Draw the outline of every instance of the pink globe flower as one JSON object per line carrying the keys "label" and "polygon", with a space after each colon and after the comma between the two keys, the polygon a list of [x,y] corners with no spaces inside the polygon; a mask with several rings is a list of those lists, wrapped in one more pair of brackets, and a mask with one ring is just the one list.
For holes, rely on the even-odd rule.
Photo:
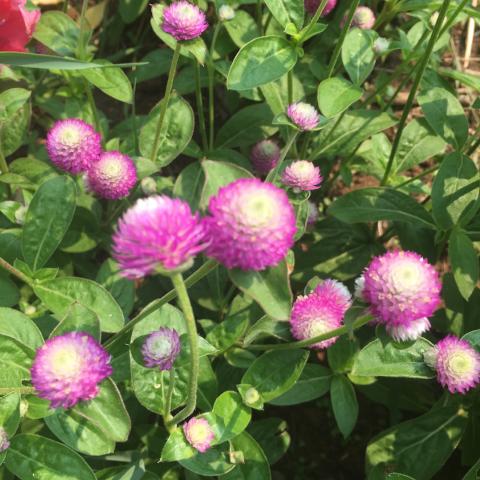
{"label": "pink globe flower", "polygon": [[31,38],[37,24],[40,18],[41,14],[39,10],[34,10],[30,11],[25,8],[26,0],[0,0],[0,52],[10,51],[13,52],[24,52],[27,44]]}
{"label": "pink globe flower", "polygon": [[172,199],[166,196],[153,195],[147,198],[138,200],[123,216],[119,222],[117,230],[113,237],[113,256],[119,264],[123,276],[133,279],[142,277],[157,272],[173,271],[190,267],[195,256],[206,248],[206,230],[198,215],[192,213],[188,203],[179,199]]}
{"label": "pink globe flower", "polygon": [[300,130],[305,131],[309,131],[314,129],[318,126],[320,119],[318,111],[310,104],[303,102],[297,102],[289,105],[287,110],[287,114],[289,118]]}
{"label": "pink globe flower", "polygon": [[267,267],[276,265],[284,258],[294,242],[294,237],[296,230],[295,212],[285,192],[272,184],[263,182],[258,179],[240,179],[218,190],[218,194],[210,199],[209,208],[209,215],[204,220],[210,234],[211,243],[207,249],[207,254],[217,260],[228,268],[239,268],[243,270],[262,270]]}
{"label": "pink globe flower", "polygon": [[145,340],[141,350],[144,360],[145,365],[150,368],[157,367],[162,371],[171,369],[180,351],[180,338],[176,330],[165,327],[160,327],[158,331],[155,331],[149,334]]}
{"label": "pink globe flower", "polygon": [[438,382],[452,393],[459,393],[464,394],[477,386],[480,382],[480,355],[467,340],[460,339],[452,335],[449,335],[443,339],[430,351],[426,352],[425,357],[426,363],[436,370]]}
{"label": "pink globe flower", "polygon": [[210,448],[215,437],[214,431],[207,420],[203,418],[196,418],[192,418],[183,425],[183,430],[188,443],[194,447],[197,450],[202,453],[206,452]]}
{"label": "pink globe flower", "polygon": [[7,432],[5,430],[3,427],[0,427],[0,453],[5,451],[6,450],[10,447],[10,443]]}
{"label": "pink globe flower", "polygon": [[47,340],[45,344],[38,349],[31,369],[32,383],[39,397],[49,400],[52,408],[69,408],[81,401],[91,400],[99,394],[99,384],[106,378],[112,374],[112,368],[110,364],[110,356],[102,346],[89,334],[82,332],[71,332]]}
{"label": "pink globe flower", "polygon": [[361,29],[370,29],[374,26],[376,19],[373,11],[369,7],[363,6],[359,6],[356,10],[352,19],[352,26],[357,27]]}
{"label": "pink globe flower", "polygon": [[93,192],[104,199],[113,200],[120,199],[128,196],[135,185],[137,181],[137,174],[135,165],[132,159],[128,156],[116,151],[109,151],[101,154],[99,160],[93,164],[87,172],[86,181],[88,188]]}
{"label": "pink globe flower", "polygon": [[370,309],[378,322],[384,324],[388,333],[397,341],[414,340],[431,327],[428,318],[433,314],[440,304],[441,283],[437,271],[422,257],[416,253],[405,251],[394,251],[374,258],[364,273],[364,283],[362,295],[366,302],[370,303]]}
{"label": "pink globe flower", "polygon": [[[309,14],[314,15],[318,8],[321,2],[321,0],[306,0],[304,1],[305,9]],[[326,5],[321,15],[323,17],[327,16],[335,7],[337,3],[337,0],[329,0]]]}
{"label": "pink globe flower", "polygon": [[311,191],[320,188],[323,179],[320,173],[320,169],[313,164],[312,162],[304,160],[298,160],[286,167],[282,175],[281,180],[283,184],[294,189],[297,193],[301,191]]}
{"label": "pink globe flower", "polygon": [[[290,325],[292,336],[298,340],[307,340],[339,328],[342,324],[346,312],[351,305],[352,299],[348,289],[341,283],[334,280],[328,279],[316,287],[314,291],[308,295],[298,297],[293,306],[290,319]],[[327,348],[337,341],[338,337],[334,337],[311,345],[310,348],[317,350]]]}
{"label": "pink globe flower", "polygon": [[178,41],[192,40],[200,36],[209,27],[206,18],[205,13],[196,6],[185,0],[179,0],[166,7],[164,11],[162,27],[163,31],[173,36]]}
{"label": "pink globe flower", "polygon": [[53,126],[47,134],[46,148],[51,161],[60,169],[73,174],[77,174],[88,170],[99,158],[102,152],[101,139],[100,135],[96,132],[92,126],[78,119],[58,120]]}
{"label": "pink globe flower", "polygon": [[250,157],[251,162],[256,172],[261,175],[267,175],[273,168],[277,166],[281,153],[280,149],[276,142],[272,140],[266,139],[257,143],[252,149]]}

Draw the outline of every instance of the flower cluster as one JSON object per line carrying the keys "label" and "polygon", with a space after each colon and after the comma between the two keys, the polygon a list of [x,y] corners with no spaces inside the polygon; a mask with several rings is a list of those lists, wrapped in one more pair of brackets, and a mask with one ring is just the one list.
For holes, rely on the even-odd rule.
{"label": "flower cluster", "polygon": [[320,120],[320,116],[317,110],[310,104],[303,102],[297,102],[289,105],[287,111],[287,115],[289,118],[298,129],[302,131],[309,131],[315,129],[318,125]]}
{"label": "flower cluster", "polygon": [[13,52],[24,52],[26,46],[33,34],[36,26],[40,18],[41,14],[39,10],[28,10],[26,7],[26,0],[0,0],[0,52],[8,51]]}
{"label": "flower cluster", "polygon": [[131,158],[116,151],[102,152],[101,135],[90,125],[79,119],[58,120],[47,134],[46,148],[51,161],[60,169],[73,174],[85,173],[87,188],[100,197],[110,200],[115,200],[128,196],[137,182],[137,173],[135,165]]}
{"label": "flower cluster", "polygon": [[359,6],[355,11],[351,24],[353,27],[357,27],[361,29],[369,29],[373,28],[376,20],[374,12],[368,7],[364,6]]}
{"label": "flower cluster", "polygon": [[374,258],[363,274],[363,280],[357,283],[357,292],[370,306],[370,310],[378,322],[385,325],[387,331],[396,341],[414,340],[430,328],[429,317],[433,314],[440,304],[441,281],[437,272],[423,257],[414,252],[404,251],[394,251]]}
{"label": "flower cluster", "polygon": [[[317,10],[321,2],[321,0],[305,0],[304,5],[305,5],[305,9],[308,13],[314,15]],[[323,17],[328,15],[335,7],[337,3],[337,0],[328,0],[328,1],[323,11],[321,16]]]}
{"label": "flower cluster", "polygon": [[212,445],[212,443],[215,438],[214,432],[207,419],[203,418],[196,418],[194,417],[187,421],[183,426],[183,430],[188,443],[201,453],[206,452]]}
{"label": "flower cluster", "polygon": [[31,370],[32,384],[40,397],[49,400],[52,408],[71,408],[80,401],[91,400],[99,394],[99,384],[106,378],[112,374],[112,368],[110,364],[110,356],[100,344],[89,334],[82,332],[72,332],[49,339],[37,351]]}
{"label": "flower cluster", "polygon": [[[308,340],[336,329],[342,325],[345,314],[352,302],[351,296],[347,288],[341,283],[334,280],[328,279],[316,287],[314,291],[308,295],[298,297],[293,306],[290,319],[290,326],[293,337],[298,340]],[[338,337],[334,337],[314,344],[309,348],[318,349],[324,349],[334,344]]]}
{"label": "flower cluster", "polygon": [[251,162],[256,172],[260,175],[267,175],[271,170],[277,166],[281,153],[279,146],[274,140],[266,139],[257,143],[252,149],[250,157]]}
{"label": "flower cluster", "polygon": [[165,327],[162,327],[148,335],[143,344],[141,350],[144,360],[145,365],[150,368],[157,367],[162,371],[171,369],[175,360],[180,352],[180,338],[176,330]]}
{"label": "flower cluster", "polygon": [[163,31],[173,36],[178,41],[185,41],[192,40],[200,36],[209,27],[206,18],[205,13],[196,6],[185,0],[180,0],[173,3],[164,10],[162,27]]}
{"label": "flower cluster", "polygon": [[316,167],[312,162],[304,160],[298,160],[287,166],[282,175],[282,183],[287,186],[292,188],[296,192],[314,190],[320,188],[323,179],[321,175],[319,167]]}

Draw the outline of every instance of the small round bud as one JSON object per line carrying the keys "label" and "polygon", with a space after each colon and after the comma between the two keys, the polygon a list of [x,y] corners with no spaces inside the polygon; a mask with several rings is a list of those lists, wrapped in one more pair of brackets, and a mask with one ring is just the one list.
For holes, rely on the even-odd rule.
{"label": "small round bud", "polygon": [[22,225],[25,223],[25,219],[28,208],[28,207],[22,205],[22,206],[18,208],[15,212],[15,220],[17,224]]}
{"label": "small round bud", "polygon": [[356,10],[353,17],[351,26],[356,27],[362,29],[370,29],[374,26],[376,19],[373,11],[369,7],[363,6],[359,6]]}
{"label": "small round bud", "polygon": [[144,360],[145,365],[150,368],[157,367],[162,371],[171,369],[180,351],[180,338],[176,330],[165,327],[161,327],[158,331],[152,332],[145,340],[141,350]]}
{"label": "small round bud", "polygon": [[141,180],[140,185],[142,190],[144,194],[149,196],[154,194],[157,193],[157,183],[154,178],[150,177],[146,177]]}
{"label": "small round bud", "polygon": [[6,450],[10,447],[10,444],[8,436],[4,428],[2,427],[0,427],[0,453],[5,451]]}
{"label": "small round bud", "polygon": [[310,200],[308,200],[308,212],[307,225],[310,226],[314,225],[318,220],[319,218],[319,212],[318,207],[315,203]]}
{"label": "small round bud", "polygon": [[250,157],[251,162],[256,172],[261,175],[267,175],[272,169],[276,167],[280,158],[281,152],[279,147],[275,141],[266,139],[257,143],[252,149]]}
{"label": "small round bud", "polygon": [[221,22],[223,22],[231,20],[235,17],[235,11],[231,6],[227,5],[221,5],[218,11],[218,17]]}
{"label": "small round bud", "polygon": [[20,416],[21,418],[25,417],[26,413],[28,412],[28,408],[29,406],[28,401],[23,398],[22,398],[20,402],[19,409]]}
{"label": "small round bud", "polygon": [[378,37],[374,42],[373,47],[374,52],[378,55],[381,55],[385,53],[389,49],[390,41],[386,38],[382,37]]}
{"label": "small round bud", "polygon": [[253,405],[257,403],[260,399],[261,398],[259,393],[253,386],[246,391],[244,395],[244,399],[247,405]]}

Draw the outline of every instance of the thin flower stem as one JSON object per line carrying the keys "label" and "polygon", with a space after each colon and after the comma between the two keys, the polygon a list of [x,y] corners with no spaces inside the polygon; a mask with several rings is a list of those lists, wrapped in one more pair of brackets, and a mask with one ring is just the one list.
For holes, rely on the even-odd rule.
{"label": "thin flower stem", "polygon": [[166,399],[165,408],[166,415],[168,419],[167,423],[168,423],[172,420],[171,414],[171,410],[172,400],[175,382],[174,368],[173,367],[170,369],[169,376],[169,385]]}
{"label": "thin flower stem", "polygon": [[208,82],[209,104],[209,148],[213,149],[215,134],[215,115],[214,94],[215,72],[215,68],[213,58],[216,43],[222,24],[218,22],[214,30],[209,55],[208,63],[207,67],[208,71]]}
{"label": "thin flower stem", "polygon": [[440,165],[441,164],[438,164],[434,166],[423,171],[419,174],[415,176],[410,178],[399,184],[393,186],[393,189],[398,189],[403,187],[415,181],[416,180],[421,178],[439,169]]}
{"label": "thin flower stem", "polygon": [[[177,295],[175,288],[158,299],[153,301],[148,305],[135,317],[129,322],[118,332],[107,340],[104,345],[105,348],[110,351],[119,343],[123,342],[128,343],[128,339],[125,337],[133,328],[139,322],[169,302],[175,299]],[[215,269],[219,265],[213,260],[208,260],[185,280],[186,287],[191,287]]]}
{"label": "thin flower stem", "polygon": [[290,70],[287,75],[288,83],[288,103],[290,106],[293,102],[293,72],[294,71]]}
{"label": "thin flower stem", "polygon": [[202,144],[204,153],[208,151],[208,141],[206,129],[204,107],[202,93],[201,88],[200,67],[198,62],[194,60],[195,78],[195,83],[196,89],[195,89],[198,114],[199,127],[202,140]]}
{"label": "thin flower stem", "polygon": [[9,172],[9,168],[4,154],[0,144],[0,173],[7,173]]}
{"label": "thin flower stem", "polygon": [[315,26],[324,10],[328,2],[328,0],[322,0],[319,5],[314,15],[310,21],[304,32],[300,38],[298,40],[299,46],[303,43],[305,38],[308,38],[308,36],[313,27]]}
{"label": "thin flower stem", "polygon": [[266,179],[267,183],[268,182],[274,183],[289,151],[294,143],[297,137],[298,137],[299,131],[295,131],[284,148],[280,157],[277,165],[274,169],[270,171]]}
{"label": "thin flower stem", "polygon": [[173,86],[173,83],[175,75],[180,54],[181,43],[177,41],[172,60],[168,76],[166,88],[164,97],[160,105],[160,112],[155,134],[152,150],[151,161],[155,163],[158,153],[160,141],[160,137],[168,106]]}
{"label": "thin flower stem", "polygon": [[188,392],[187,401],[185,407],[173,417],[169,423],[171,425],[176,425],[184,420],[192,414],[196,408],[199,367],[199,357],[198,336],[194,314],[185,283],[181,273],[172,275],[171,279],[178,297],[178,302],[184,315],[187,331],[190,350],[190,375],[188,385]]}
{"label": "thin flower stem", "polygon": [[31,394],[35,392],[35,388],[33,387],[4,387],[0,388],[0,395],[6,395],[12,393],[27,394]]}
{"label": "thin flower stem", "polygon": [[7,261],[0,257],[0,267],[7,271],[11,274],[18,278],[20,280],[29,285],[33,284],[30,278],[14,267],[9,263]]}
{"label": "thin flower stem", "polygon": [[435,44],[444,20],[451,0],[444,0],[428,44],[418,69],[406,103],[392,147],[390,155],[381,184],[381,185],[385,185],[387,182],[393,166],[393,162],[400,143],[401,137],[407,121],[415,97]]}
{"label": "thin flower stem", "polygon": [[84,79],[85,93],[86,91],[87,98],[91,108],[93,117],[94,119],[94,125],[97,132],[102,133],[101,126],[98,113],[91,86],[88,81],[89,80]]}
{"label": "thin flower stem", "polygon": [[361,0],[354,0],[351,5],[349,10],[339,39],[336,45],[329,64],[328,69],[327,78],[330,78],[335,70],[338,60],[340,56],[341,50],[348,31],[350,27],[355,11],[359,4]]}
{"label": "thin flower stem", "polygon": [[242,347],[251,350],[288,350],[308,347],[317,343],[352,332],[372,321],[372,315],[367,315],[359,318],[351,325],[345,325],[341,327],[309,339],[305,340],[281,344],[265,344],[249,345]]}

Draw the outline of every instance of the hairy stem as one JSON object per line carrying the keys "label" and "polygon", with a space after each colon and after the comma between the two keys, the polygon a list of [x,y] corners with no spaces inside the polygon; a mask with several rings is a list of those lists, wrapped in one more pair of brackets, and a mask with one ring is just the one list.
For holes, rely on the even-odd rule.
{"label": "hairy stem", "polygon": [[204,107],[202,93],[201,88],[200,67],[197,61],[194,61],[195,75],[195,87],[196,100],[198,112],[198,117],[200,133],[201,134],[203,151],[205,153],[208,149],[208,141],[206,129]]}
{"label": "hairy stem", "polygon": [[273,170],[271,170],[266,179],[267,182],[273,183],[276,179],[284,161],[288,153],[295,141],[299,133],[300,132],[296,131],[291,136],[287,144],[284,148],[281,155],[277,165]]}
{"label": "hairy stem", "polygon": [[20,280],[29,285],[32,283],[31,279],[14,267],[9,263],[7,261],[0,257],[0,268],[2,268],[19,279]]}
{"label": "hairy stem", "polygon": [[215,113],[214,94],[215,72],[215,68],[213,58],[216,43],[222,24],[218,23],[215,27],[209,54],[208,65],[207,64],[208,72],[208,82],[209,104],[209,148],[213,149],[215,133]]}
{"label": "hairy stem", "polygon": [[0,395],[6,395],[12,393],[27,394],[31,394],[35,392],[35,388],[33,387],[4,387],[0,388]]}

